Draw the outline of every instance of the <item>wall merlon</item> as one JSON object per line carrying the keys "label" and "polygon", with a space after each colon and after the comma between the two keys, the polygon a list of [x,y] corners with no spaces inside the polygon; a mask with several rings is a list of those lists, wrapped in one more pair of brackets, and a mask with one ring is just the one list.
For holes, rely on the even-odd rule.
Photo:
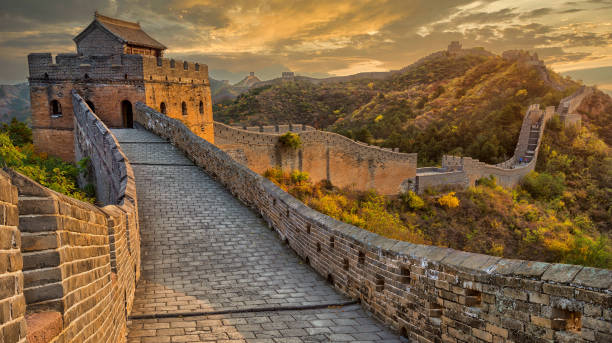
{"label": "wall merlon", "polygon": [[206,64],[202,64],[195,62],[148,56],[143,56],[144,79],[148,81],[174,82],[191,83],[209,83],[208,76],[208,67]]}
{"label": "wall merlon", "polygon": [[90,56],[82,56],[74,54],[58,54],[56,57],[56,63],[53,63],[51,54],[31,54],[28,56],[29,68],[29,76],[30,80],[44,81],[51,80],[78,80],[86,82],[92,82],[96,80],[112,80],[116,81],[137,80],[143,81],[142,70],[142,56],[138,55]]}

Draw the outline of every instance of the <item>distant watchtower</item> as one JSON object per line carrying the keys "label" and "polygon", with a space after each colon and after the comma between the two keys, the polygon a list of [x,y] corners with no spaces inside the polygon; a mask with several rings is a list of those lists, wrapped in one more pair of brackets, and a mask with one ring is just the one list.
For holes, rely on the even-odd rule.
{"label": "distant watchtower", "polygon": [[166,47],[143,31],[140,24],[107,17],[96,13],[92,22],[74,38],[77,49],[77,54],[58,54],[54,62],[50,53],[33,53],[28,56],[30,89],[34,143],[38,150],[68,160],[74,160],[73,141],[73,113],[70,93],[74,89],[85,99],[92,110],[110,127],[133,127],[133,105],[139,101],[169,116],[180,120],[195,133],[210,142],[214,141],[211,97],[207,65],[162,58]]}
{"label": "distant watchtower", "polygon": [[462,46],[460,42],[458,41],[452,41],[449,45],[447,50],[449,54],[454,54],[459,52],[462,50]]}

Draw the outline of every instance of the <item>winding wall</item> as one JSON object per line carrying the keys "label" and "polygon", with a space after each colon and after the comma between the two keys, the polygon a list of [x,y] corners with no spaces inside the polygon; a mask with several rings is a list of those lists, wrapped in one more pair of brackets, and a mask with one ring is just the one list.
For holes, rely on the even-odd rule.
{"label": "winding wall", "polygon": [[595,342],[612,341],[612,271],[578,266],[507,259],[391,240],[335,220],[311,209],[250,169],[236,162],[225,152],[195,135],[179,121],[169,118],[138,102],[135,115],[136,120],[149,130],[173,143],[198,165],[214,176],[239,199],[259,212],[263,217],[296,252],[319,273],[327,277],[341,292],[361,300],[362,305],[373,312],[376,317],[413,339],[422,342]]}
{"label": "winding wall", "polygon": [[403,180],[414,177],[416,172],[417,155],[396,152],[390,149],[386,149],[357,142],[335,133],[315,130],[307,130],[299,133],[303,144],[297,151],[283,147],[279,143],[279,134],[264,132],[256,132],[234,128],[221,123],[215,122],[215,144],[257,173],[264,173],[267,169],[277,166],[287,170],[297,170],[309,172],[312,181],[328,180],[338,187],[351,186],[361,190],[374,189],[383,194],[397,194],[400,190]]}

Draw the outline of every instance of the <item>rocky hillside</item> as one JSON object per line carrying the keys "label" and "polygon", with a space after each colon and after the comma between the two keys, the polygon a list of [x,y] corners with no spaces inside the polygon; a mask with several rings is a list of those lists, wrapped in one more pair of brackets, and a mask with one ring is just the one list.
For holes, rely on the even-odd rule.
{"label": "rocky hillside", "polygon": [[5,123],[9,123],[13,117],[20,121],[29,121],[31,116],[29,94],[29,88],[27,82],[14,85],[0,85],[0,122]]}
{"label": "rocky hillside", "polygon": [[510,51],[498,56],[481,49],[464,49],[451,53],[444,51],[434,53],[399,71],[389,73],[383,78],[363,78],[343,79],[339,82],[313,82],[301,79],[289,80],[251,89],[234,100],[221,103],[214,107],[215,119],[230,124],[264,125],[297,122],[340,133],[351,138],[392,148],[398,147],[405,152],[418,152],[421,165],[437,164],[442,154],[449,153],[468,155],[490,163],[504,161],[514,150],[522,118],[529,103],[539,103],[543,106],[556,105],[560,99],[577,89],[578,83],[551,71],[534,55],[520,51]]}

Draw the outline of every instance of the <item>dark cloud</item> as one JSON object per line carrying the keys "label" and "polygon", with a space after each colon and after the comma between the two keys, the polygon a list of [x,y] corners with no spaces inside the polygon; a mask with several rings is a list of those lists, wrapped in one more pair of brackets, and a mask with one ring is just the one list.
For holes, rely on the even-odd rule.
{"label": "dark cloud", "polygon": [[531,19],[539,17],[550,14],[554,12],[552,8],[540,8],[531,11],[520,14],[519,17],[522,19]]}

